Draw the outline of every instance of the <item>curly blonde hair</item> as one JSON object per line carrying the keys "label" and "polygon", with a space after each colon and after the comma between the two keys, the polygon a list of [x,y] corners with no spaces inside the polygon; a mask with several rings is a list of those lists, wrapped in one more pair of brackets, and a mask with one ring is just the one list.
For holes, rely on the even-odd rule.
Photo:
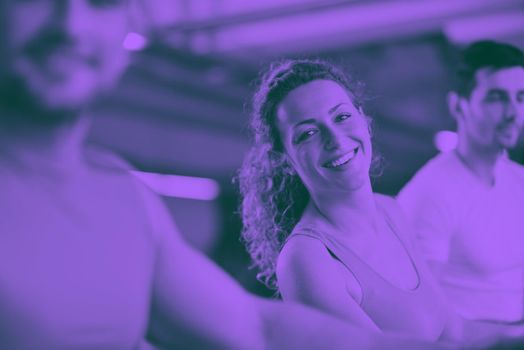
{"label": "curly blonde hair", "polygon": [[253,143],[238,173],[237,178],[242,196],[240,210],[243,221],[242,237],[253,262],[252,266],[258,268],[257,279],[272,289],[277,289],[275,273],[277,257],[285,241],[302,215],[309,199],[309,194],[302,182],[288,163],[284,154],[284,148],[276,124],[276,109],[289,92],[302,85],[315,80],[333,80],[350,92],[354,105],[360,108],[363,99],[361,83],[352,80],[338,68],[327,62],[320,60],[300,59],[302,60],[286,60],[272,64],[262,76],[261,81],[253,97],[250,123],[249,125]]}

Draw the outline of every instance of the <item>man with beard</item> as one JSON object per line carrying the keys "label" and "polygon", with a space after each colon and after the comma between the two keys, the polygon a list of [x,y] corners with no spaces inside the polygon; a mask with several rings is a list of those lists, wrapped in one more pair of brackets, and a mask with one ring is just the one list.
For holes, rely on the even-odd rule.
{"label": "man with beard", "polygon": [[0,347],[8,349],[134,349],[146,337],[161,347],[226,349],[417,348],[427,346],[415,342],[363,332],[334,319],[303,307],[264,300],[250,295],[214,264],[190,247],[182,240],[161,203],[129,174],[129,168],[115,156],[84,143],[90,120],[82,115],[82,109],[97,95],[111,89],[124,69],[128,57],[120,44],[129,28],[129,0],[1,0],[0,8],[0,92]]}

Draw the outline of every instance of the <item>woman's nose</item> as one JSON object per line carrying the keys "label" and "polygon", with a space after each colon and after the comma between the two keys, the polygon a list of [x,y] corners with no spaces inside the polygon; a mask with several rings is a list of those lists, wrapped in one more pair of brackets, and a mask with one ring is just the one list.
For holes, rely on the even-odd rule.
{"label": "woman's nose", "polygon": [[324,146],[326,150],[331,150],[340,148],[343,143],[343,141],[345,137],[340,131],[333,129],[327,129],[324,131],[325,135],[325,141]]}

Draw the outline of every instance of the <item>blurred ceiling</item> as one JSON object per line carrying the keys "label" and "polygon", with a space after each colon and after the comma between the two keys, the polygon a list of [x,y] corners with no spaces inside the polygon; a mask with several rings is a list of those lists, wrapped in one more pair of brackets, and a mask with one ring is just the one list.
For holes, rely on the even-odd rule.
{"label": "blurred ceiling", "polygon": [[[464,42],[488,35],[505,35],[524,31],[524,10],[522,0],[335,0],[276,0],[260,2],[236,0],[201,0],[197,1],[181,1],[183,11],[173,18],[173,22],[161,30],[163,39],[176,45],[184,45],[195,52],[225,54],[229,56],[244,57],[249,61],[254,57],[286,54],[290,52],[318,52],[324,50],[366,44],[373,42],[403,38],[407,36],[447,31],[452,39]],[[165,24],[170,22],[163,11]]]}
{"label": "blurred ceiling", "polygon": [[453,50],[452,44],[461,45],[480,38],[496,38],[524,47],[524,0],[398,0],[381,1],[299,0],[244,1],[239,0],[151,0],[138,3],[136,29],[149,38],[150,45],[142,52],[137,53],[133,65],[114,94],[104,99],[95,107],[96,121],[93,130],[93,139],[122,153],[141,169],[217,178],[227,187],[249,144],[246,133],[247,113],[245,106],[253,89],[253,82],[261,68],[272,58],[307,55],[327,58],[347,68],[368,84],[371,97],[369,113],[375,117],[375,141],[387,160],[386,175],[376,185],[384,192],[393,192],[429,157],[436,152],[432,144],[434,131],[453,127],[444,103],[452,72]]}

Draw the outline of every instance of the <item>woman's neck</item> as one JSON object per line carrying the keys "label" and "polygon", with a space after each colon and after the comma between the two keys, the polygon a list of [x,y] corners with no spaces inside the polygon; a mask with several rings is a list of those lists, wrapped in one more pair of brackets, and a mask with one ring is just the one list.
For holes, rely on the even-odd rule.
{"label": "woman's neck", "polygon": [[377,208],[375,199],[370,182],[366,182],[363,186],[355,190],[346,192],[328,193],[318,194],[312,197],[307,209],[308,213],[314,216],[319,216],[330,225],[337,229],[337,231],[344,232],[367,233],[376,231],[377,219]]}

